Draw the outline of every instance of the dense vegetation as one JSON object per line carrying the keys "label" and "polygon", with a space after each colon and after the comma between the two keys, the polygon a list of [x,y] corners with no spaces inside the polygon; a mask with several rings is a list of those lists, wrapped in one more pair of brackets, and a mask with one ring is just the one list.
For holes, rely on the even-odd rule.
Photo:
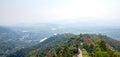
{"label": "dense vegetation", "polygon": [[[25,33],[19,32],[19,33],[14,30],[13,30],[9,28],[0,26],[0,57],[2,56],[3,57],[8,54],[14,52],[19,49],[23,48],[27,46],[30,46],[36,43],[37,42],[38,44],[37,40],[35,43],[35,41],[33,42],[31,41],[30,43],[31,38],[34,39],[31,37],[35,37],[34,38],[36,37],[32,35],[27,37],[28,33],[29,34],[31,33],[23,32]],[[23,38],[24,36],[24,40]]]}
{"label": "dense vegetation", "polygon": [[[80,52],[77,50],[80,49],[82,50],[82,53],[83,57],[120,57],[119,48],[120,50],[118,43],[119,45],[120,41],[114,40],[104,35],[98,34],[100,35],[90,34],[81,34],[77,35],[69,34],[63,34],[59,35],[59,34],[55,36],[53,36],[49,38],[43,42],[40,43],[34,46],[21,49],[13,53],[8,55],[7,57],[77,57],[77,56]],[[111,43],[112,41],[112,45]],[[117,45],[116,43],[117,41]]]}
{"label": "dense vegetation", "polygon": [[[1,56],[10,52],[11,50],[15,49],[17,43],[19,43],[14,40],[20,36],[16,34],[16,33],[9,29],[2,27],[0,27],[0,56]],[[16,44],[15,44],[15,43],[16,43]]]}

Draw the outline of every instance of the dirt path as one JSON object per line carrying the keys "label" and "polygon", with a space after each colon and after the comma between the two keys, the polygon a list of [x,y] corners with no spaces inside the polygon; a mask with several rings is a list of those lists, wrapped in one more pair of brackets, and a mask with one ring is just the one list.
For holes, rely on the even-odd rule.
{"label": "dirt path", "polygon": [[77,56],[79,57],[83,57],[82,54],[82,52],[80,48],[78,49],[79,53]]}

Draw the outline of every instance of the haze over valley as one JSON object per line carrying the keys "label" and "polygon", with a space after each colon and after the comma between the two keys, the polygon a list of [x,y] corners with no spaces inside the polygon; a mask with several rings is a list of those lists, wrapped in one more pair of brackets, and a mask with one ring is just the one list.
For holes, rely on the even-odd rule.
{"label": "haze over valley", "polygon": [[0,0],[0,57],[120,57],[120,1],[118,0],[33,0]]}

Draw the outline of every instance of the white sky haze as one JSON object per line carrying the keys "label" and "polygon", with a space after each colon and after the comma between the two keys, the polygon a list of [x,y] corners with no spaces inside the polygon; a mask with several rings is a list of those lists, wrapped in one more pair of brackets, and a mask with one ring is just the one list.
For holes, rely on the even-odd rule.
{"label": "white sky haze", "polygon": [[83,21],[87,22],[89,21],[98,23],[101,22],[107,23],[120,24],[120,0],[0,0],[0,24],[11,24],[15,23],[13,24],[22,23],[40,23],[49,22],[47,23],[52,22],[67,22],[65,21],[72,22],[85,22]]}

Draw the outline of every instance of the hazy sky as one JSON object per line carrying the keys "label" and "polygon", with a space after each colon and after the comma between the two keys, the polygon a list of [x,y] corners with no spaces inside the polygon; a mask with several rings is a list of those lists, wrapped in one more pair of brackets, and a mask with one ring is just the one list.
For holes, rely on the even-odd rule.
{"label": "hazy sky", "polygon": [[90,22],[92,23],[93,22],[97,24],[98,23],[112,24],[116,25],[120,24],[120,0],[0,0],[0,24],[8,24],[25,23],[36,23],[53,22],[59,22],[57,23],[62,22],[72,22],[70,23],[79,22],[84,22],[82,23],[87,22],[85,23]]}

